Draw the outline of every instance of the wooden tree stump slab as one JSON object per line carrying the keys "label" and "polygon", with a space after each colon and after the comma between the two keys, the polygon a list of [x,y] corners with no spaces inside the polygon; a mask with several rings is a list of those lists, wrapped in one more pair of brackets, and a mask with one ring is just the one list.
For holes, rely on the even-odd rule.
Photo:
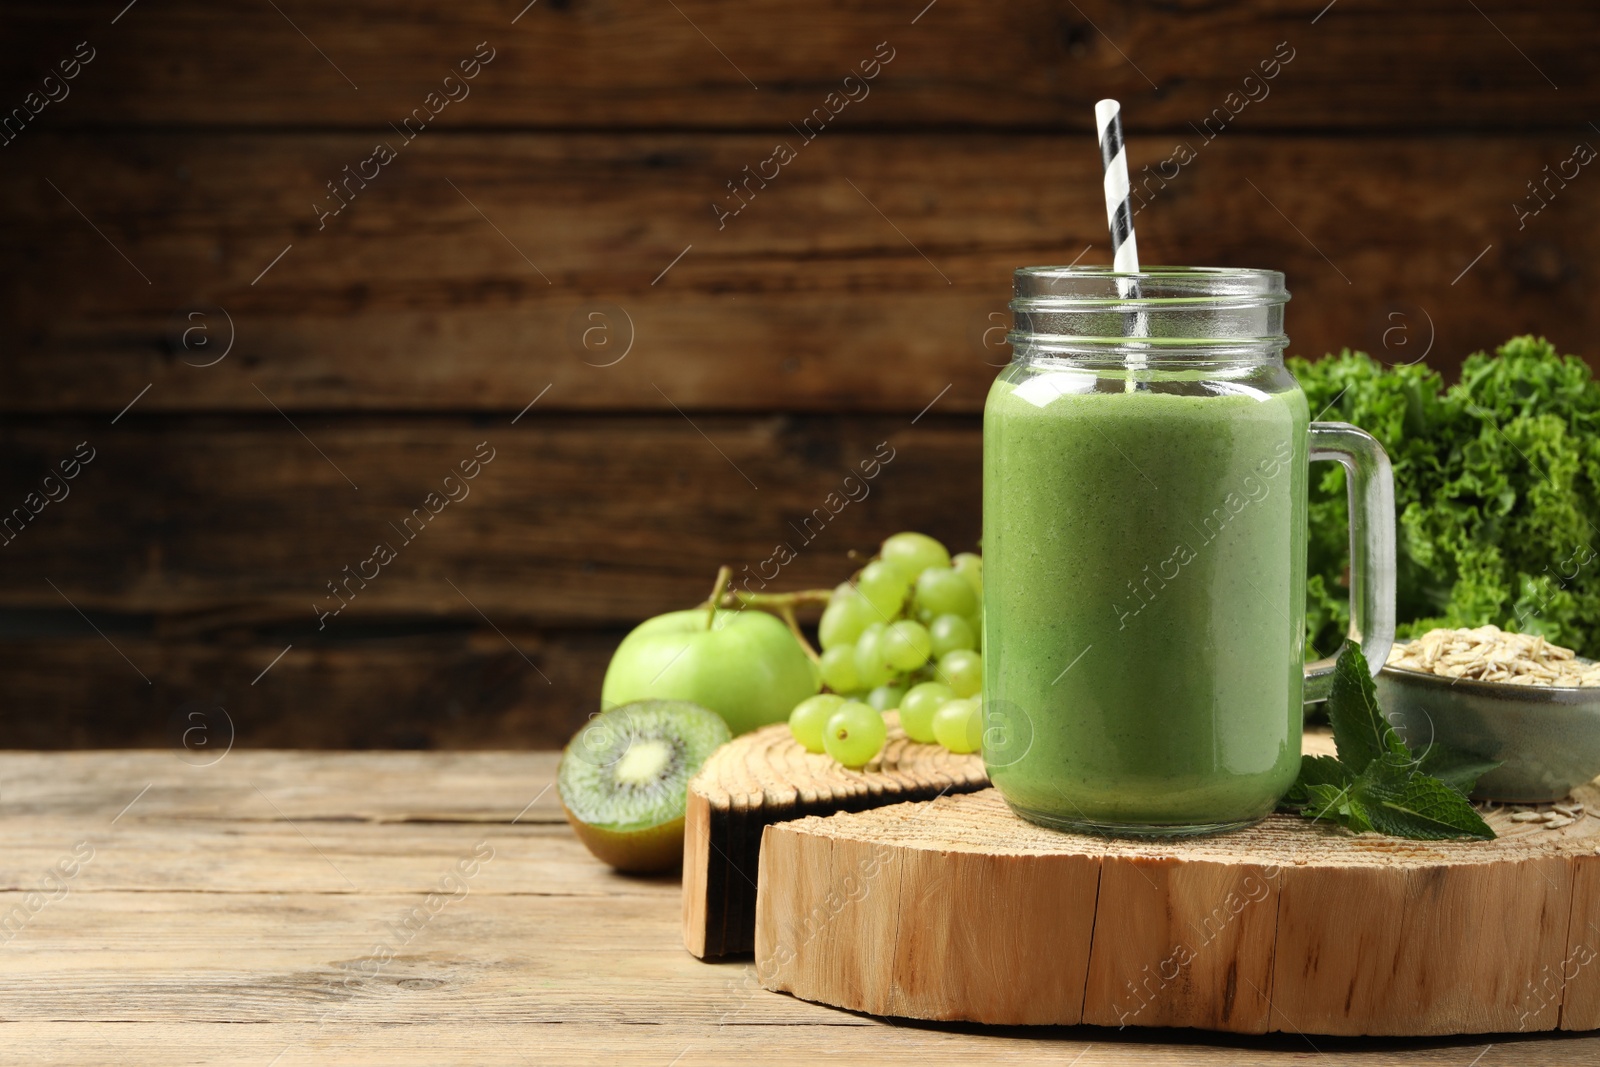
{"label": "wooden tree stump slab", "polygon": [[1279,1031],[1342,1035],[1428,1035],[1600,1028],[1600,792],[1591,783],[1572,797],[1590,812],[1561,829],[1514,819],[1508,808],[1485,814],[1501,837],[1493,842],[1418,842],[1344,832],[1280,814],[1242,832],[1217,837],[1139,841],[1079,836],[1039,828],[1014,816],[994,789],[769,825],[761,849],[755,944],[756,969],[764,986],[810,1000],[877,1015],[1001,1024],[1079,1024],[1191,1027],[1248,1033]]}
{"label": "wooden tree stump slab", "polygon": [[706,959],[753,951],[759,859],[763,830],[774,823],[811,816],[850,812],[986,788],[989,783],[979,755],[955,755],[938,746],[911,742],[900,729],[896,713],[885,715],[890,731],[882,754],[859,771],[847,770],[827,756],[809,753],[794,741],[786,723],[743,734],[715,751],[688,787],[683,875],[684,943],[693,955]]}

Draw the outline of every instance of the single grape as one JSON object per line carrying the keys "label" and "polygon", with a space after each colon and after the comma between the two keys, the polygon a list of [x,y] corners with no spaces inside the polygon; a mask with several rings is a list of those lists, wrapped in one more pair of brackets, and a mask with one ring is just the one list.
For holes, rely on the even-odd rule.
{"label": "single grape", "polygon": [[920,667],[928,661],[931,651],[931,639],[928,631],[921,623],[903,619],[889,625],[879,639],[881,654],[890,666],[899,671],[910,671]]}
{"label": "single grape", "polygon": [[978,644],[978,640],[971,624],[961,616],[947,614],[936,617],[929,628],[932,655],[939,658],[948,652],[958,650],[975,650]]}
{"label": "single grape", "polygon": [[969,650],[955,650],[945,654],[939,659],[937,673],[939,680],[949,685],[958,697],[969,697],[978,694],[982,689],[983,666],[981,653]]}
{"label": "single grape", "polygon": [[883,654],[881,637],[884,632],[883,623],[873,623],[864,631],[854,647],[853,662],[857,673],[858,685],[864,688],[874,688],[888,682],[892,676],[892,669]]}
{"label": "single grape", "polygon": [[886,683],[875,688],[867,695],[866,704],[881,712],[893,710],[899,707],[905,693],[905,687]]}
{"label": "single grape", "polygon": [[815,753],[823,752],[824,732],[831,715],[847,702],[844,697],[833,694],[819,694],[803,701],[794,708],[789,718],[789,727],[796,741],[809,751]]}
{"label": "single grape", "polygon": [[932,743],[936,740],[932,727],[933,718],[939,707],[954,698],[953,689],[941,682],[923,682],[911,688],[899,702],[900,722],[907,736],[917,742]]}
{"label": "single grape", "polygon": [[975,615],[968,617],[967,621],[973,632],[975,639],[974,650],[982,651],[983,644],[983,612],[981,608]]}
{"label": "single grape", "polygon": [[877,614],[862,596],[847,585],[844,593],[835,592],[821,618],[818,631],[819,641],[825,650],[853,644],[866,626],[876,618]]}
{"label": "single grape", "polygon": [[823,741],[826,752],[845,767],[858,768],[864,766],[882,750],[886,737],[886,725],[881,714],[867,704],[851,701],[840,706],[827,721]]}
{"label": "single grape", "polygon": [[854,662],[855,648],[853,644],[835,646],[824,651],[820,658],[819,668],[824,684],[835,693],[846,693],[854,691],[860,687],[860,679]]}
{"label": "single grape", "polygon": [[946,614],[970,616],[978,610],[979,600],[971,585],[960,575],[949,568],[931,568],[922,572],[916,580],[915,605],[919,614],[925,612],[935,617]]}
{"label": "single grape", "polygon": [[980,709],[975,701],[968,699],[956,699],[947,702],[934,714],[932,725],[932,730],[938,742],[953,753],[964,754],[977,751],[981,745],[982,725]]}
{"label": "single grape", "polygon": [[900,566],[890,561],[876,560],[864,567],[857,579],[857,586],[861,594],[874,610],[873,618],[886,622],[894,620],[900,616],[915,575],[909,573]]}
{"label": "single grape", "polygon": [[950,562],[956,573],[965,578],[981,601],[984,594],[984,558],[969,552],[957,552]]}
{"label": "single grape", "polygon": [[943,544],[928,535],[914,532],[902,532],[891,536],[882,543],[880,554],[882,559],[900,564],[904,570],[913,575],[919,574],[929,567],[949,567],[951,562],[950,554]]}

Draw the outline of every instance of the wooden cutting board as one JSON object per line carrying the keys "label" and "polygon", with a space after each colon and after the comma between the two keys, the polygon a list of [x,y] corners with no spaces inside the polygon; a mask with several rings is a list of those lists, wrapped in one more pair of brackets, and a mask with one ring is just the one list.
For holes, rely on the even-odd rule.
{"label": "wooden cutting board", "polygon": [[[699,956],[739,953],[749,930],[761,984],[806,999],[879,1015],[1003,1024],[1078,1024],[1194,1027],[1248,1033],[1428,1035],[1600,1028],[1600,792],[1591,783],[1573,794],[1587,812],[1562,828],[1513,819],[1512,808],[1485,812],[1501,838],[1492,842],[1416,842],[1349,833],[1280,814],[1240,833],[1207,838],[1135,841],[1056,833],[1017,819],[985,782],[979,760],[909,742],[894,727],[881,764],[853,773],[798,748],[781,725],[739,738],[718,753],[691,786],[684,891],[686,944]],[[1328,751],[1326,735],[1307,734],[1307,751]]]}
{"label": "wooden cutting board", "polygon": [[899,727],[897,712],[886,715],[889,731],[883,753],[860,771],[849,771],[827,756],[805,752],[782,723],[739,736],[713,753],[688,787],[683,875],[684,933],[686,948],[697,957],[710,958],[750,953],[754,946],[759,857],[763,832],[768,825],[807,816],[860,811],[891,804],[986,788],[989,784],[979,755],[955,755],[938,746],[910,742]]}

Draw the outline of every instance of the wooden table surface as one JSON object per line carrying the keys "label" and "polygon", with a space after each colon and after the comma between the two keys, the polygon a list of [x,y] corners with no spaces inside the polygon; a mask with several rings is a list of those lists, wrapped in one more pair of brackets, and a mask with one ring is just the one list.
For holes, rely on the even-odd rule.
{"label": "wooden table surface", "polygon": [[0,753],[0,1062],[117,1064],[588,1063],[680,1067],[717,1063],[918,1065],[978,1063],[1250,1065],[1325,1062],[1503,1067],[1513,1064],[1600,1064],[1600,1037],[1568,1034],[1444,1040],[1371,1041],[1087,1027],[1017,1030],[884,1022],[761,990],[749,962],[701,964],[682,948],[678,879],[619,877],[593,862],[566,827],[551,786],[556,756],[548,753],[231,753],[207,767],[192,753],[141,752]]}

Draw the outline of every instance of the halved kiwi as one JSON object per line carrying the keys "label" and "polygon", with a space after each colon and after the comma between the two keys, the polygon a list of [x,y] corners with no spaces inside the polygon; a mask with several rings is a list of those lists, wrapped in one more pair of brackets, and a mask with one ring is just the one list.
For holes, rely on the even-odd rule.
{"label": "halved kiwi", "polygon": [[728,726],[720,715],[688,701],[648,700],[608,709],[588,722],[568,744],[558,770],[558,789],[566,816],[583,843],[598,858],[620,871],[645,872],[669,870],[681,865],[687,784],[713,750],[731,738]]}

